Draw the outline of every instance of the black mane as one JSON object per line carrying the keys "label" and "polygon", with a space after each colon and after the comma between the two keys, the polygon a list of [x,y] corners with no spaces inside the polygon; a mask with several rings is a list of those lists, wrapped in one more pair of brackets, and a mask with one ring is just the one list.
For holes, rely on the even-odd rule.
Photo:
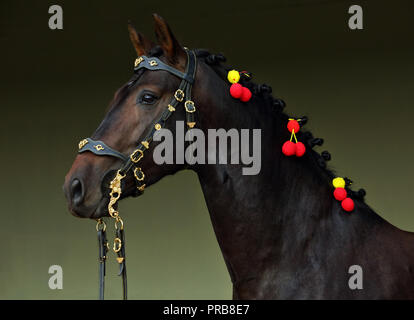
{"label": "black mane", "polygon": [[[267,112],[267,116],[276,117],[287,123],[290,118],[301,119],[301,126],[307,123],[309,117],[305,116],[299,117],[295,116],[291,116],[284,112],[286,104],[283,100],[272,95],[272,88],[266,84],[258,84],[250,80],[248,81],[241,80],[242,85],[248,87],[254,96],[260,98],[261,108],[264,108]],[[333,170],[328,167],[326,162],[331,160],[331,154],[327,151],[322,151],[321,154],[312,149],[317,145],[321,147],[324,141],[322,138],[314,138],[313,134],[309,131],[302,131],[298,133],[298,139],[304,143],[314,163],[330,181],[337,176]],[[214,71],[226,81],[227,81],[227,72],[233,69],[238,69],[228,65],[223,65],[227,58],[222,54],[211,54],[207,49],[196,49],[195,52],[198,58],[202,58],[205,63],[211,66]],[[347,186],[347,190],[351,197],[357,198],[363,202],[366,193],[364,189],[357,191],[350,190],[349,187],[352,183],[352,179],[346,178]],[[155,47],[155,49],[158,54],[162,54],[162,49]]]}

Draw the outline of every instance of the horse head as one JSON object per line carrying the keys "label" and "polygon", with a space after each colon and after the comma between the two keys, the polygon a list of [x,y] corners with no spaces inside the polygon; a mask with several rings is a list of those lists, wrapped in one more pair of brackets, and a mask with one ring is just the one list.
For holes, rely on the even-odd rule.
{"label": "horse head", "polygon": [[[145,188],[167,175],[188,167],[183,163],[157,165],[151,156],[157,142],[153,141],[153,135],[161,128],[169,129],[175,135],[175,121],[186,120],[189,129],[194,126],[194,112],[196,107],[199,114],[217,104],[217,100],[225,99],[224,90],[217,90],[219,86],[227,85],[221,80],[217,81],[219,75],[196,60],[196,54],[183,47],[177,40],[166,22],[159,16],[154,13],[155,32],[159,45],[155,45],[132,26],[128,26],[131,41],[138,56],[135,62],[134,74],[128,82],[116,91],[107,113],[99,126],[90,138],[81,140],[79,144],[79,152],[65,178],[64,190],[70,212],[76,216],[96,219],[108,214],[109,195],[116,182],[113,180],[118,170],[128,161],[133,168],[122,175],[122,194],[116,194],[121,198],[140,195]],[[217,92],[213,98],[205,92]],[[208,117],[204,117],[204,125],[208,125]],[[192,62],[191,70],[186,70]],[[137,187],[137,180],[142,181]],[[195,61],[188,61],[191,57]]]}

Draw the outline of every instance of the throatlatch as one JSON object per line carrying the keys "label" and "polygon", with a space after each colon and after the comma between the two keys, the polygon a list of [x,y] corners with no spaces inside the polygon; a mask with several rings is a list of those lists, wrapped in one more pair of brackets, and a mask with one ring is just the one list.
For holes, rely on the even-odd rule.
{"label": "throatlatch", "polygon": [[[191,99],[191,93],[196,71],[196,56],[194,52],[186,49],[187,57],[187,62],[186,69],[184,73],[166,64],[156,57],[151,57],[141,56],[136,59],[134,65],[134,72],[142,68],[154,71],[159,70],[164,70],[182,79],[178,89],[175,92],[171,101],[158,119],[154,121],[144,139],[138,143],[137,148],[128,156],[111,148],[101,141],[96,141],[90,138],[83,139],[79,143],[79,153],[88,151],[100,156],[112,156],[122,160],[123,164],[110,183],[110,199],[108,205],[108,213],[115,221],[115,237],[113,245],[113,250],[117,255],[116,259],[119,265],[119,275],[122,275],[123,287],[123,298],[127,300],[127,288],[125,244],[124,224],[118,212],[114,207],[117,202],[120,198],[122,193],[122,180],[131,170],[135,178],[136,188],[136,195],[143,193],[145,186],[145,175],[142,169],[138,165],[144,156],[145,150],[149,149],[149,145],[152,140],[155,133],[163,128],[167,120],[176,109],[179,104],[184,103],[184,107],[186,112],[186,122],[189,129],[193,128],[196,124],[194,115],[196,108],[194,103]],[[104,300],[104,284],[107,254],[109,250],[109,245],[106,236],[106,225],[103,219],[98,219],[96,227],[98,233],[99,255],[99,298]]]}

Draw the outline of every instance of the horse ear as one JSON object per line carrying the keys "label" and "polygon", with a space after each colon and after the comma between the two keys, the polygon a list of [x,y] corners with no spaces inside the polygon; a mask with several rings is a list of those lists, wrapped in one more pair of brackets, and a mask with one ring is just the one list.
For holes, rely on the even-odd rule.
{"label": "horse ear", "polygon": [[128,26],[129,34],[131,41],[136,51],[138,56],[147,55],[153,46],[153,45],[152,41],[148,39],[140,33],[136,31],[135,27],[129,22],[128,21]]}
{"label": "horse ear", "polygon": [[186,55],[184,50],[178,42],[171,31],[168,25],[162,17],[155,13],[154,12],[153,17],[155,25],[155,33],[158,41],[163,50],[166,57],[174,64],[178,62],[181,57],[185,59]]}

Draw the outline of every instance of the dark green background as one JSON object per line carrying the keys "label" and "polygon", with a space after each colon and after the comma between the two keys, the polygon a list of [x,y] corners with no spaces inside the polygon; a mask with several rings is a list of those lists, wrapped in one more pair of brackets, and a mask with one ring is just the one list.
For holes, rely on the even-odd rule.
{"label": "dark green background", "polygon": [[[90,135],[98,125],[115,90],[130,78],[135,54],[130,44],[126,26],[128,18],[133,20],[138,30],[153,37],[151,12],[157,12],[166,19],[184,46],[208,48],[226,55],[230,64],[253,72],[256,81],[271,84],[275,94],[288,102],[287,111],[298,116],[306,114],[311,118],[308,126],[315,135],[325,138],[326,143],[320,150],[328,149],[333,155],[332,167],[340,174],[355,179],[355,188],[364,187],[367,191],[367,201],[381,216],[402,229],[414,231],[413,192],[413,151],[412,136],[414,85],[413,7],[409,1],[236,1],[209,1],[201,3],[189,1],[2,1],[0,5],[1,105],[1,182],[0,223],[2,255],[0,266],[0,299],[95,299],[97,295],[97,245],[94,222],[75,218],[68,213],[62,190],[63,179],[76,154],[78,140]],[[212,227],[196,175],[191,172],[181,172],[154,185],[139,199],[122,201],[120,208],[126,224],[130,298],[135,299],[231,299],[231,284]],[[348,9],[351,4],[360,4],[364,10],[364,31],[351,31],[348,27]],[[48,7],[53,4],[63,5],[64,30],[51,31],[48,27]],[[120,281],[115,275],[117,267],[112,255],[109,265],[107,290],[109,298],[120,298]],[[54,264],[62,265],[64,275],[64,290],[50,290],[48,268]]]}

